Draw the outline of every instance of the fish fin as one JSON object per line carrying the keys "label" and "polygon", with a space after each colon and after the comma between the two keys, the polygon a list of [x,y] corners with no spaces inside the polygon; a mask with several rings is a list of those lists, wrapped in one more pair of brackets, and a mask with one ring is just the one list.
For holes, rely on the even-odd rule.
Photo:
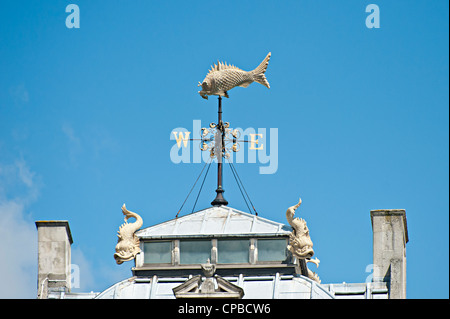
{"label": "fish fin", "polygon": [[254,81],[263,85],[270,89],[270,86],[264,74],[266,72],[269,61],[271,56],[271,52],[268,53],[268,54],[258,67],[253,70],[252,72]]}
{"label": "fish fin", "polygon": [[252,83],[250,82],[245,82],[240,85],[238,86],[241,87],[246,88]]}
{"label": "fish fin", "polygon": [[217,64],[214,63],[211,67],[211,68],[208,72],[208,74],[212,73],[216,71],[220,71],[230,69],[238,70],[243,71],[243,70],[231,64],[228,64],[226,61],[225,63],[221,62],[218,59]]}

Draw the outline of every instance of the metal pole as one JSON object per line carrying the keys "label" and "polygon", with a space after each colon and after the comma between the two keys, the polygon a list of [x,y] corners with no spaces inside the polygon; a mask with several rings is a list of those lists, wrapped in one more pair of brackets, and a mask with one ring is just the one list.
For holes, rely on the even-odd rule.
{"label": "metal pole", "polygon": [[224,191],[222,183],[223,169],[223,158],[225,143],[224,145],[225,134],[225,130],[222,119],[222,98],[223,97],[219,96],[218,101],[218,127],[221,134],[221,142],[219,152],[216,154],[218,162],[217,185],[216,193],[217,193],[216,197],[211,203],[213,206],[228,205],[228,202],[224,199],[223,195],[222,195]]}

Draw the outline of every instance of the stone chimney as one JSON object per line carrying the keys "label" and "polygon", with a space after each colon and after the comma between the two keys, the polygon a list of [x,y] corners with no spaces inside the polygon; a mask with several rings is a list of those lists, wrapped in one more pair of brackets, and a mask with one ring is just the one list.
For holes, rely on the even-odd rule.
{"label": "stone chimney", "polygon": [[373,261],[374,265],[373,282],[386,282],[388,286],[390,299],[406,299],[406,243],[409,241],[408,236],[406,216],[405,210],[401,209],[391,209],[389,210],[374,210],[370,211],[373,233]]}
{"label": "stone chimney", "polygon": [[71,290],[71,245],[73,242],[68,221],[35,221],[38,233],[38,268],[37,299],[60,298],[65,293]]}

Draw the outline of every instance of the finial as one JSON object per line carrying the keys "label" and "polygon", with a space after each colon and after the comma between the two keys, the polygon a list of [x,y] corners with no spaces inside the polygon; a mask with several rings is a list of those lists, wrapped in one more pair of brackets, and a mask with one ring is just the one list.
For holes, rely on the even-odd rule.
{"label": "finial", "polygon": [[216,265],[210,263],[210,259],[208,257],[206,264],[201,264],[201,267],[204,274],[206,278],[210,278],[213,277],[214,274],[216,269]]}

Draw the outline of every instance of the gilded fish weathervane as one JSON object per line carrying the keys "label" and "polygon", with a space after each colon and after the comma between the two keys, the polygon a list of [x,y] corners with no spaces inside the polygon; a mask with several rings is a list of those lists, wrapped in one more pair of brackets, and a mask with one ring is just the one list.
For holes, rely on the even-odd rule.
{"label": "gilded fish weathervane", "polygon": [[233,65],[229,65],[218,61],[217,65],[212,66],[202,83],[200,81],[198,85],[202,87],[202,90],[197,92],[205,99],[208,99],[208,95],[215,95],[229,97],[227,91],[228,91],[237,86],[247,88],[251,83],[255,82],[259,83],[270,89],[270,86],[264,74],[266,71],[271,55],[270,51],[258,67],[251,71],[244,71]]}
{"label": "gilded fish weathervane", "polygon": [[[216,197],[211,203],[213,206],[228,205],[228,203],[222,195],[224,191],[222,180],[223,176],[222,159],[224,158],[228,159],[230,149],[234,152],[238,152],[238,131],[229,129],[230,124],[222,121],[222,97],[229,98],[228,91],[238,86],[246,88],[253,82],[259,83],[270,89],[270,85],[266,78],[265,73],[267,69],[271,55],[270,51],[262,62],[253,71],[244,71],[235,66],[220,62],[211,67],[203,82],[197,84],[203,88],[198,92],[202,98],[207,99],[209,95],[218,95],[218,123],[211,123],[209,128],[202,128],[201,133],[201,148],[203,151],[210,150],[211,158],[216,157],[218,166]],[[226,147],[232,139],[232,147]],[[209,134],[213,134],[214,138],[208,137]]]}

